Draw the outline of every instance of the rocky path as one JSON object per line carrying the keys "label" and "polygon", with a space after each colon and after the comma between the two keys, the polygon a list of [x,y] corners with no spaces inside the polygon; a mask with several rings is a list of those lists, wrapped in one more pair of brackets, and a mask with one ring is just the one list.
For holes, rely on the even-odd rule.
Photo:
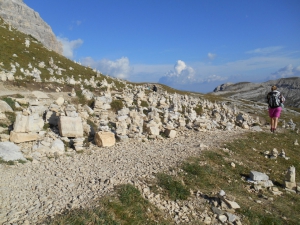
{"label": "rocky path", "polygon": [[151,177],[154,173],[165,170],[179,162],[187,157],[200,154],[202,150],[200,144],[210,147],[218,146],[222,142],[227,141],[239,135],[241,131],[234,131],[226,132],[222,131],[200,132],[188,130],[180,131],[177,138],[173,139],[167,139],[145,142],[136,142],[132,141],[125,143],[117,143],[115,146],[107,148],[98,148],[93,146],[84,153],[71,156],[63,156],[57,159],[50,159],[37,164],[33,163],[19,164],[14,166],[0,165],[1,182],[0,185],[0,223],[7,224],[35,224],[47,217],[52,216],[63,211],[63,210],[85,206],[92,201],[111,192],[114,186],[144,177]]}

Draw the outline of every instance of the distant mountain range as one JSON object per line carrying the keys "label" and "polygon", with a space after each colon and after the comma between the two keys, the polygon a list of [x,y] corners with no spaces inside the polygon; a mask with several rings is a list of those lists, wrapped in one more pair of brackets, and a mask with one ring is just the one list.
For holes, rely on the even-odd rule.
{"label": "distant mountain range", "polygon": [[276,80],[271,80],[266,82],[260,83],[243,82],[237,83],[226,83],[219,86],[215,88],[213,94],[220,95],[232,98],[243,99],[251,100],[261,102],[266,102],[266,96],[268,92],[270,92],[272,85],[276,85],[279,91],[283,94],[286,99],[285,105],[291,107],[295,107],[300,108],[300,77],[291,77],[289,78],[283,78]]}

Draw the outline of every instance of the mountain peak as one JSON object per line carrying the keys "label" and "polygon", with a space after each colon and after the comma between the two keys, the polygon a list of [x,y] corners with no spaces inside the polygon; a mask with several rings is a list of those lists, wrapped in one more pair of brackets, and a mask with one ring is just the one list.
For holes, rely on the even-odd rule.
{"label": "mountain peak", "polygon": [[39,14],[29,7],[21,0],[0,0],[0,16],[8,23],[20,31],[27,34],[31,35],[42,43],[46,47],[60,54],[63,52],[62,45],[56,38],[51,28],[39,15]]}

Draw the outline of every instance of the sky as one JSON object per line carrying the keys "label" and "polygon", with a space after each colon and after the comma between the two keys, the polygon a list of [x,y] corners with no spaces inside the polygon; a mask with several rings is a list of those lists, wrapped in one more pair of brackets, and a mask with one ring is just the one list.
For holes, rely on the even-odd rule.
{"label": "sky", "polygon": [[211,92],[214,88],[223,83],[252,82],[262,82],[287,77],[300,76],[300,0],[294,0],[84,0],[23,0],[25,4],[40,14],[41,18],[51,27],[54,33],[64,46],[64,55],[68,58],[87,66],[94,68],[105,74],[134,82],[141,82],[162,83],[183,90],[195,91],[204,93]]}

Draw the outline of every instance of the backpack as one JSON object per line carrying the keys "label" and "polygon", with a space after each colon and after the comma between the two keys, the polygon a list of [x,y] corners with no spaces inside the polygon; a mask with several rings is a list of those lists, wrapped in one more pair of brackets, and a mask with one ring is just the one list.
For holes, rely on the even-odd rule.
{"label": "backpack", "polygon": [[268,103],[270,107],[271,108],[275,108],[280,107],[282,102],[281,100],[281,96],[280,92],[276,91],[272,91],[274,92],[270,92],[268,95]]}

